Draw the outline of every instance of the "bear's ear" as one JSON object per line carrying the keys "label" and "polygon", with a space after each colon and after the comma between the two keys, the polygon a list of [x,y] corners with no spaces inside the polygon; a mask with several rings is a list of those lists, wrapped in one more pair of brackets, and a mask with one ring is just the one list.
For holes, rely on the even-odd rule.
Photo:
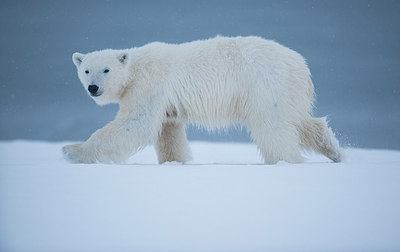
{"label": "bear's ear", "polygon": [[72,59],[74,63],[78,68],[82,62],[85,55],[77,52],[73,54]]}
{"label": "bear's ear", "polygon": [[118,59],[121,63],[126,64],[128,60],[128,53],[124,52],[118,55]]}

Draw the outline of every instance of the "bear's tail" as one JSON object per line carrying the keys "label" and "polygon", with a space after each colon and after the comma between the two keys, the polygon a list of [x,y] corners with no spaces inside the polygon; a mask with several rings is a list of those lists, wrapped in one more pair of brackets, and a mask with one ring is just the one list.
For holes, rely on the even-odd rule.
{"label": "bear's tail", "polygon": [[340,162],[343,160],[344,156],[339,146],[339,143],[331,129],[328,127],[327,122],[325,117],[321,118],[314,118],[310,117],[308,120],[304,121],[298,129],[300,138],[301,144],[304,149],[313,150],[324,155],[330,159],[335,162]]}

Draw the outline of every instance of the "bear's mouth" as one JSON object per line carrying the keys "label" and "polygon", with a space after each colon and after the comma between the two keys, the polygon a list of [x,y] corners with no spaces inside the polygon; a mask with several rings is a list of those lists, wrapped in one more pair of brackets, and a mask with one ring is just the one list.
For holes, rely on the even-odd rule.
{"label": "bear's mouth", "polygon": [[90,93],[90,96],[95,97],[101,96],[103,92],[101,91],[99,91],[95,93]]}

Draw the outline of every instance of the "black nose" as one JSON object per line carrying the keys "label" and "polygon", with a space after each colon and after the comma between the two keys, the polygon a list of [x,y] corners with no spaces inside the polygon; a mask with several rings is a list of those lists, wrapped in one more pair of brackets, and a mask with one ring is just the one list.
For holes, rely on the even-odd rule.
{"label": "black nose", "polygon": [[94,94],[98,91],[99,87],[96,85],[89,85],[88,87],[88,91],[92,94]]}

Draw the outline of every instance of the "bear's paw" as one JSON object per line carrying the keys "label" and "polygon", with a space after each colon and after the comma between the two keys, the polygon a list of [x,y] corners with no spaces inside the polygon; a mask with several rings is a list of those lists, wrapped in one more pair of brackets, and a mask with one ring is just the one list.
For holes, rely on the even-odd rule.
{"label": "bear's paw", "polygon": [[66,160],[72,163],[94,163],[96,162],[96,158],[89,154],[84,148],[82,144],[75,144],[71,145],[67,145],[62,148],[63,155]]}

